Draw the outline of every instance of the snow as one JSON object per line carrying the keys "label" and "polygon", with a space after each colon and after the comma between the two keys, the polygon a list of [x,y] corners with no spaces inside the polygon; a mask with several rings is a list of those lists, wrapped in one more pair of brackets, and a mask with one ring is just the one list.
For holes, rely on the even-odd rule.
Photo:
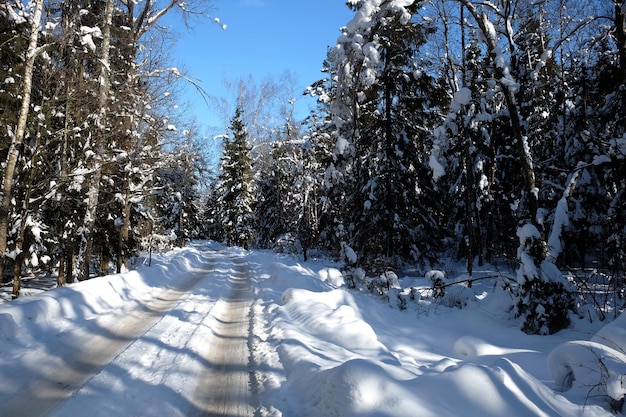
{"label": "snow", "polygon": [[348,264],[356,264],[357,260],[357,256],[355,251],[348,245],[344,242],[342,242],[341,245],[342,250],[341,252],[345,259]]}
{"label": "snow", "polygon": [[98,38],[102,38],[102,33],[99,27],[95,27],[81,26],[80,28],[81,44],[88,47],[92,52],[96,52],[96,46],[93,40],[94,37]]}
{"label": "snow", "polygon": [[222,23],[220,19],[218,18],[214,18],[214,22],[221,26],[222,30],[226,30],[227,29],[227,25]]}
{"label": "snow", "polygon": [[590,341],[573,341],[564,343],[551,352],[548,358],[548,363],[550,370],[556,381],[556,386],[564,390],[578,391],[581,395],[606,397],[607,395],[613,399],[618,401],[623,399],[626,392],[626,386],[622,386],[622,377],[626,376],[626,355],[623,350],[614,349],[601,343]]}
{"label": "snow", "polygon": [[445,175],[445,169],[440,160],[442,152],[441,146],[439,140],[435,140],[432,147],[431,152],[429,156],[429,166],[432,172],[433,180],[436,182]]}
{"label": "snow", "polygon": [[92,52],[96,52],[96,46],[90,33],[85,33],[81,38],[81,44],[88,47]]}
{"label": "snow", "polygon": [[345,154],[346,153],[350,146],[350,142],[346,139],[342,137],[338,137],[335,146],[335,155],[340,156]]}
{"label": "snow", "polygon": [[599,165],[612,162],[611,161],[611,158],[607,155],[595,155],[593,158],[592,164],[595,165]]}
{"label": "snow", "polygon": [[569,225],[569,221],[568,198],[572,193],[582,169],[579,168],[571,175],[565,188],[563,195],[559,201],[558,201],[554,216],[554,223],[548,241],[548,249],[554,263],[562,251],[561,236],[563,229]]}
{"label": "snow", "polygon": [[458,104],[464,106],[470,103],[471,99],[471,91],[468,87],[464,87],[460,89],[458,90],[460,91],[455,92],[453,98],[453,102]]}
{"label": "snow", "polygon": [[[243,261],[247,263],[255,299],[251,314],[251,358],[254,369],[252,380],[259,403],[255,415],[264,416],[492,416],[612,416],[608,398],[623,398],[622,378],[626,373],[626,319],[620,318],[607,325],[573,317],[572,327],[550,336],[528,336],[518,329],[520,323],[507,312],[515,300],[498,279],[480,279],[470,288],[459,283],[446,288],[451,294],[455,288],[468,298],[463,308],[451,308],[429,295],[432,279],[454,283],[450,269],[430,271],[426,276],[393,275],[395,290],[388,293],[387,298],[345,287],[339,264],[323,259],[301,260],[294,256],[224,247],[213,242],[195,242],[187,247],[154,257],[152,266],[141,265],[131,272],[99,278],[19,298],[0,305],[0,401],[9,405],[16,395],[39,397],[45,392],[29,391],[30,378],[40,376],[55,381],[54,367],[97,346],[122,345],[127,349],[111,347],[111,360],[82,383],[70,386],[70,398],[61,401],[47,416],[83,415],[102,416],[183,416],[188,414],[195,387],[192,383],[204,364],[200,352],[216,320],[211,312],[220,305],[229,277]],[[142,314],[148,314],[155,299],[171,300],[172,312],[133,340],[110,333],[114,323],[134,317],[140,329]],[[474,270],[474,275],[500,275],[488,270]],[[520,238],[535,235],[528,227],[520,231]],[[402,311],[396,302],[403,295],[406,302]],[[606,365],[607,372],[600,374],[598,364]]]}

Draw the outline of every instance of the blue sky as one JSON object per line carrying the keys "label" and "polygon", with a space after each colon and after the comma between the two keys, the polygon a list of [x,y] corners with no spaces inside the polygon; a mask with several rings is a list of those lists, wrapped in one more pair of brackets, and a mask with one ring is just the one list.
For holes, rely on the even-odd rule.
{"label": "blue sky", "polygon": [[[202,88],[211,96],[230,97],[224,83],[225,78],[234,81],[252,76],[258,82],[269,75],[277,78],[288,69],[297,77],[298,87],[297,100],[306,100],[298,93],[323,76],[320,71],[328,46],[334,46],[340,33],[339,28],[347,23],[354,15],[345,4],[345,0],[212,0],[216,9],[212,14],[228,27],[224,30],[210,22],[196,24],[192,32],[178,29],[179,35],[173,55],[174,63],[194,77],[200,79]],[[203,127],[219,126],[223,123],[218,112],[206,105],[200,96],[193,88],[187,87],[184,99],[190,103],[197,118]],[[304,114],[308,105],[305,101],[296,107]]]}

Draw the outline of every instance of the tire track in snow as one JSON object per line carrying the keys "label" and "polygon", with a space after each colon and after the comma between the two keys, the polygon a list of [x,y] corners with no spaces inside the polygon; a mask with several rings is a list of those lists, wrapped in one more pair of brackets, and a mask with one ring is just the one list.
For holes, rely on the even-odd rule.
{"label": "tire track in snow", "polygon": [[227,298],[218,302],[214,310],[215,323],[212,336],[207,342],[208,349],[206,359],[211,363],[211,367],[205,372],[197,388],[195,397],[199,408],[205,409],[203,416],[253,417],[255,407],[251,393],[250,384],[251,369],[249,364],[250,354],[249,350],[250,312],[252,305],[248,264],[243,259],[231,258],[234,268],[229,279],[230,292]]}
{"label": "tire track in snow", "polygon": [[[13,387],[11,395],[1,398],[0,415],[15,417],[27,416],[64,415],[64,410],[92,410],[91,415],[106,415],[109,408],[119,411],[123,404],[104,404],[112,394],[105,385],[113,374],[132,374],[132,361],[140,360],[142,367],[155,367],[159,374],[145,384],[145,392],[128,393],[136,397],[135,402],[147,401],[151,402],[142,413],[159,407],[158,392],[171,393],[171,387],[183,387],[176,397],[177,403],[166,403],[161,406],[161,414],[170,408],[175,412],[167,415],[202,416],[252,416],[254,411],[249,388],[249,356],[248,352],[249,314],[251,304],[247,263],[240,258],[219,256],[228,266],[228,270],[218,269],[214,254],[203,272],[191,275],[175,288],[164,289],[126,311],[100,316],[84,326],[61,335],[45,348],[45,366],[30,370],[23,366],[32,363],[43,363],[34,359],[43,352],[25,352],[16,366],[1,371],[1,378],[10,380],[12,373],[28,372],[34,376],[26,385]],[[223,285],[228,281],[229,293],[226,299],[215,301],[201,311],[192,311],[198,299],[206,300],[206,289],[202,285]],[[185,319],[184,331],[174,328],[182,321],[178,316],[194,313],[194,320]],[[198,337],[206,344],[206,352],[194,352]],[[170,368],[152,364],[164,359],[171,361]],[[221,284],[207,284],[205,278]]]}
{"label": "tire track in snow", "polygon": [[[32,417],[49,415],[58,406],[92,380],[106,365],[111,363],[130,348],[141,336],[146,334],[158,325],[185,297],[189,296],[189,291],[196,286],[215,269],[215,259],[211,257],[204,270],[181,279],[175,287],[165,288],[153,293],[149,298],[137,301],[135,305],[130,308],[100,316],[85,323],[85,326],[57,335],[57,339],[48,343],[41,349],[26,350],[10,368],[3,370],[3,376],[10,385],[11,375],[28,375],[29,378],[15,378],[16,381],[28,381],[20,385],[15,385],[1,398],[0,415],[15,417]],[[42,362],[42,356],[47,358]]]}

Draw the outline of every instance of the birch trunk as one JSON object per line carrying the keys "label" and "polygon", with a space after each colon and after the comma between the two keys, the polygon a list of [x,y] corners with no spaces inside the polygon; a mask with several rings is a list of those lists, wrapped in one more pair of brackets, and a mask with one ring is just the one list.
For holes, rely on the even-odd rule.
{"label": "birch trunk", "polygon": [[[82,236],[79,249],[79,266],[78,270],[79,280],[84,280],[89,278],[94,239],[93,235],[100,192],[100,184],[102,176],[101,157],[98,147],[103,144],[102,137],[95,137],[92,144],[95,148],[89,167],[92,174],[89,184]],[[99,57],[100,69],[100,88],[98,94],[98,102],[99,114],[97,120],[97,127],[102,136],[107,135],[106,125],[108,98],[110,86],[109,70],[110,64],[111,29],[114,6],[114,0],[107,0],[104,19],[103,36]]]}
{"label": "birch trunk", "polygon": [[[532,158],[528,145],[527,139],[523,134],[521,126],[521,119],[515,99],[514,93],[509,86],[511,80],[504,80],[508,76],[502,62],[496,65],[496,77],[502,87],[502,92],[505,99],[505,104],[509,113],[511,132],[515,142],[518,159],[522,166],[522,172],[525,182],[525,190],[527,194],[530,216],[530,222],[541,232],[543,232],[543,227],[537,219],[538,205],[538,194]],[[462,0],[462,3],[472,15],[483,33],[489,54],[496,60],[498,54],[500,54],[492,23],[488,21],[488,19],[485,14],[481,14],[471,2],[467,0]]]}
{"label": "birch trunk", "polygon": [[17,164],[24,139],[28,115],[31,101],[32,83],[35,60],[38,54],[38,41],[44,0],[36,0],[34,12],[30,22],[31,26],[23,78],[22,101],[17,125],[8,151],[0,196],[0,278],[4,275],[5,257],[8,241],[8,231],[14,178]]}
{"label": "birch trunk", "polygon": [[130,226],[131,198],[130,182],[129,173],[126,173],[124,178],[123,187],[123,192],[124,200],[122,210],[122,225],[121,223],[118,239],[117,252],[116,273],[127,272],[127,250]]}
{"label": "birch trunk", "polygon": [[15,257],[13,270],[14,272],[12,294],[12,299],[18,298],[20,293],[22,280],[21,281],[22,268],[25,258],[28,254],[24,252],[24,247],[28,247],[28,244],[25,245],[26,233],[28,222],[32,212],[31,203],[32,192],[35,180],[35,172],[37,151],[40,145],[39,134],[36,140],[36,150],[32,155],[28,164],[25,188],[25,196],[22,205],[20,220],[20,224],[18,236],[15,245],[17,256]]}
{"label": "birch trunk", "polygon": [[615,34],[619,55],[619,62],[621,73],[622,81],[626,86],[626,7],[623,1],[621,5],[616,1],[615,8]]}
{"label": "birch trunk", "polygon": [[[71,119],[69,115],[73,114],[71,103],[71,97],[74,91],[68,84],[65,94],[66,94],[65,119],[63,135],[63,141],[61,149],[60,164],[60,184],[66,184],[68,177],[68,157],[70,142],[69,134],[71,130],[70,121]],[[73,282],[73,259],[72,248],[73,246],[72,237],[61,237],[61,251],[59,261],[57,284],[59,287]],[[58,234],[62,236],[64,235],[59,229]],[[67,188],[63,186],[65,190]],[[63,227],[61,224],[59,227]]]}

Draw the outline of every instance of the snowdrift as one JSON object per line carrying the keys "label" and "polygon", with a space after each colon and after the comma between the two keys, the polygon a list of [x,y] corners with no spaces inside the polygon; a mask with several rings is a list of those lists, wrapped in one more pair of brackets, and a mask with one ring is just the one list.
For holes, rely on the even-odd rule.
{"label": "snowdrift", "polygon": [[[494,416],[610,416],[619,409],[619,401],[623,397],[622,376],[626,374],[624,343],[626,336],[626,317],[607,325],[573,318],[573,327],[551,336],[528,336],[519,330],[519,324],[505,309],[514,302],[495,280],[478,280],[472,288],[458,288],[462,303],[434,299],[427,294],[431,284],[426,277],[398,277],[399,288],[389,292],[388,299],[369,293],[346,289],[336,264],[318,259],[302,263],[295,258],[261,251],[250,252],[203,243],[161,256],[151,267],[142,267],[133,272],[87,281],[0,305],[0,371],[6,372],[11,362],[28,351],[48,351],[70,327],[87,326],[109,311],[129,308],[168,286],[180,289],[180,275],[206,274],[213,270],[215,275],[180,306],[180,332],[196,332],[192,318],[198,311],[207,311],[218,301],[230,270],[218,260],[231,255],[247,262],[256,296],[251,316],[250,354],[253,368],[252,385],[259,402],[258,415],[278,417],[325,416],[374,416],[378,417],[427,416]],[[186,365],[179,361],[151,362],[150,373],[141,370],[145,359],[128,357],[128,374],[148,378],[157,374],[168,381],[172,408],[180,399],[180,390],[188,389],[166,374]],[[142,397],[136,378],[118,382],[125,390],[106,389],[108,375],[100,378],[101,394],[90,393],[89,402],[109,391],[119,415],[132,415],[142,408],[131,402]],[[396,299],[407,287],[416,293],[400,310]],[[150,407],[153,417],[171,416],[171,409]],[[19,379],[0,386],[20,385]]]}
{"label": "snowdrift", "polygon": [[[612,416],[609,398],[611,387],[593,392],[583,385],[595,380],[597,366],[580,353],[570,349],[585,345],[572,341],[584,334],[589,338],[598,330],[598,324],[577,320],[573,328],[551,336],[529,336],[519,330],[519,325],[503,308],[510,297],[489,281],[461,290],[464,303],[455,303],[419,296],[401,312],[393,300],[346,289],[325,279],[332,267],[313,262],[303,265],[287,257],[272,260],[256,282],[263,299],[256,305],[257,327],[263,327],[263,340],[258,339],[257,348],[270,353],[272,368],[258,371],[259,390],[262,394],[262,415],[281,416],[456,416]],[[581,363],[575,373],[581,388],[563,392],[563,380],[567,380],[572,363]],[[400,279],[400,286],[427,289],[431,282],[426,278]],[[616,370],[626,362],[620,355],[615,361]]]}

